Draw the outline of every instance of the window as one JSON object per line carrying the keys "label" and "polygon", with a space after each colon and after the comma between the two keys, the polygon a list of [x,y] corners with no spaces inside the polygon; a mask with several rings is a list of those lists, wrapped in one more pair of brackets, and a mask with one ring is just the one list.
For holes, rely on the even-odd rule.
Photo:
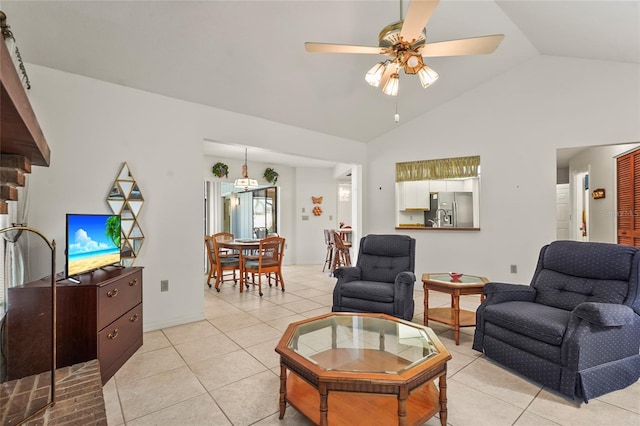
{"label": "window", "polygon": [[254,237],[258,239],[265,238],[268,234],[277,233],[277,187],[270,187],[257,190],[251,191],[252,195],[253,217],[253,229]]}

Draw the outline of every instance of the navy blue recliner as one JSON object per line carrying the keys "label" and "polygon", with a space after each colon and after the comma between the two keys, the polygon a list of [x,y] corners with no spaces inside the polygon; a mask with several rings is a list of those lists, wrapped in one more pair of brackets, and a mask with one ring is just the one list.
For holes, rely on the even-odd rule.
{"label": "navy blue recliner", "polygon": [[530,286],[500,283],[487,283],[484,288],[485,300],[476,311],[477,324],[474,337],[473,348],[484,353],[487,357],[579,403],[628,386],[640,379],[640,250],[629,246],[591,242],[555,241],[541,249],[536,270]]}
{"label": "navy blue recliner", "polygon": [[333,303],[332,312],[357,312],[384,313],[410,321],[413,317],[414,311],[413,289],[416,278],[414,273],[415,263],[415,239],[405,235],[377,235],[371,234],[361,238],[356,266],[339,268],[333,273],[337,280],[333,295]]}

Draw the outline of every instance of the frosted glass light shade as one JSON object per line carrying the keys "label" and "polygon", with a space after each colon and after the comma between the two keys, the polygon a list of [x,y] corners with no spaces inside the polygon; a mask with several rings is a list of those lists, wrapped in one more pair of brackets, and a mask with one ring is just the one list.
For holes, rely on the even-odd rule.
{"label": "frosted glass light shade", "polygon": [[378,87],[382,78],[384,72],[387,66],[386,62],[379,62],[370,69],[365,75],[365,79],[370,86]]}
{"label": "frosted glass light shade", "polygon": [[399,87],[399,74],[395,73],[391,75],[389,79],[386,83],[383,89],[383,92],[388,95],[393,96],[397,96]]}
{"label": "frosted glass light shade", "polygon": [[418,72],[418,76],[423,87],[426,88],[435,82],[439,77],[438,73],[425,64]]}
{"label": "frosted glass light shade", "polygon": [[419,58],[419,57],[414,56],[410,56],[406,62],[406,64],[410,67],[414,67],[418,65],[420,61]]}
{"label": "frosted glass light shade", "polygon": [[236,179],[234,184],[236,187],[248,189],[249,188],[258,186],[258,183],[256,179],[244,178],[238,178],[240,179]]}

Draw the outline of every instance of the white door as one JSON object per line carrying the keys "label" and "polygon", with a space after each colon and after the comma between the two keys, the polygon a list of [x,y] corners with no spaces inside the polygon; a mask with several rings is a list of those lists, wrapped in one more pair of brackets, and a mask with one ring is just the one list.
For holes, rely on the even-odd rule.
{"label": "white door", "polygon": [[556,238],[559,240],[566,240],[570,238],[569,228],[570,226],[570,214],[569,191],[569,184],[557,184],[557,231]]}

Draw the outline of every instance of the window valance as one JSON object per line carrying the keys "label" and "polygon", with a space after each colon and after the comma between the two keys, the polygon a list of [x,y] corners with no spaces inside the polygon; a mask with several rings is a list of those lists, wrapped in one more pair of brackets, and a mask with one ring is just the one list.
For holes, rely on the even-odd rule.
{"label": "window valance", "polygon": [[430,180],[437,180],[448,179],[477,177],[480,163],[480,156],[471,156],[467,157],[462,157],[430,160],[426,160],[396,163],[396,182]]}

